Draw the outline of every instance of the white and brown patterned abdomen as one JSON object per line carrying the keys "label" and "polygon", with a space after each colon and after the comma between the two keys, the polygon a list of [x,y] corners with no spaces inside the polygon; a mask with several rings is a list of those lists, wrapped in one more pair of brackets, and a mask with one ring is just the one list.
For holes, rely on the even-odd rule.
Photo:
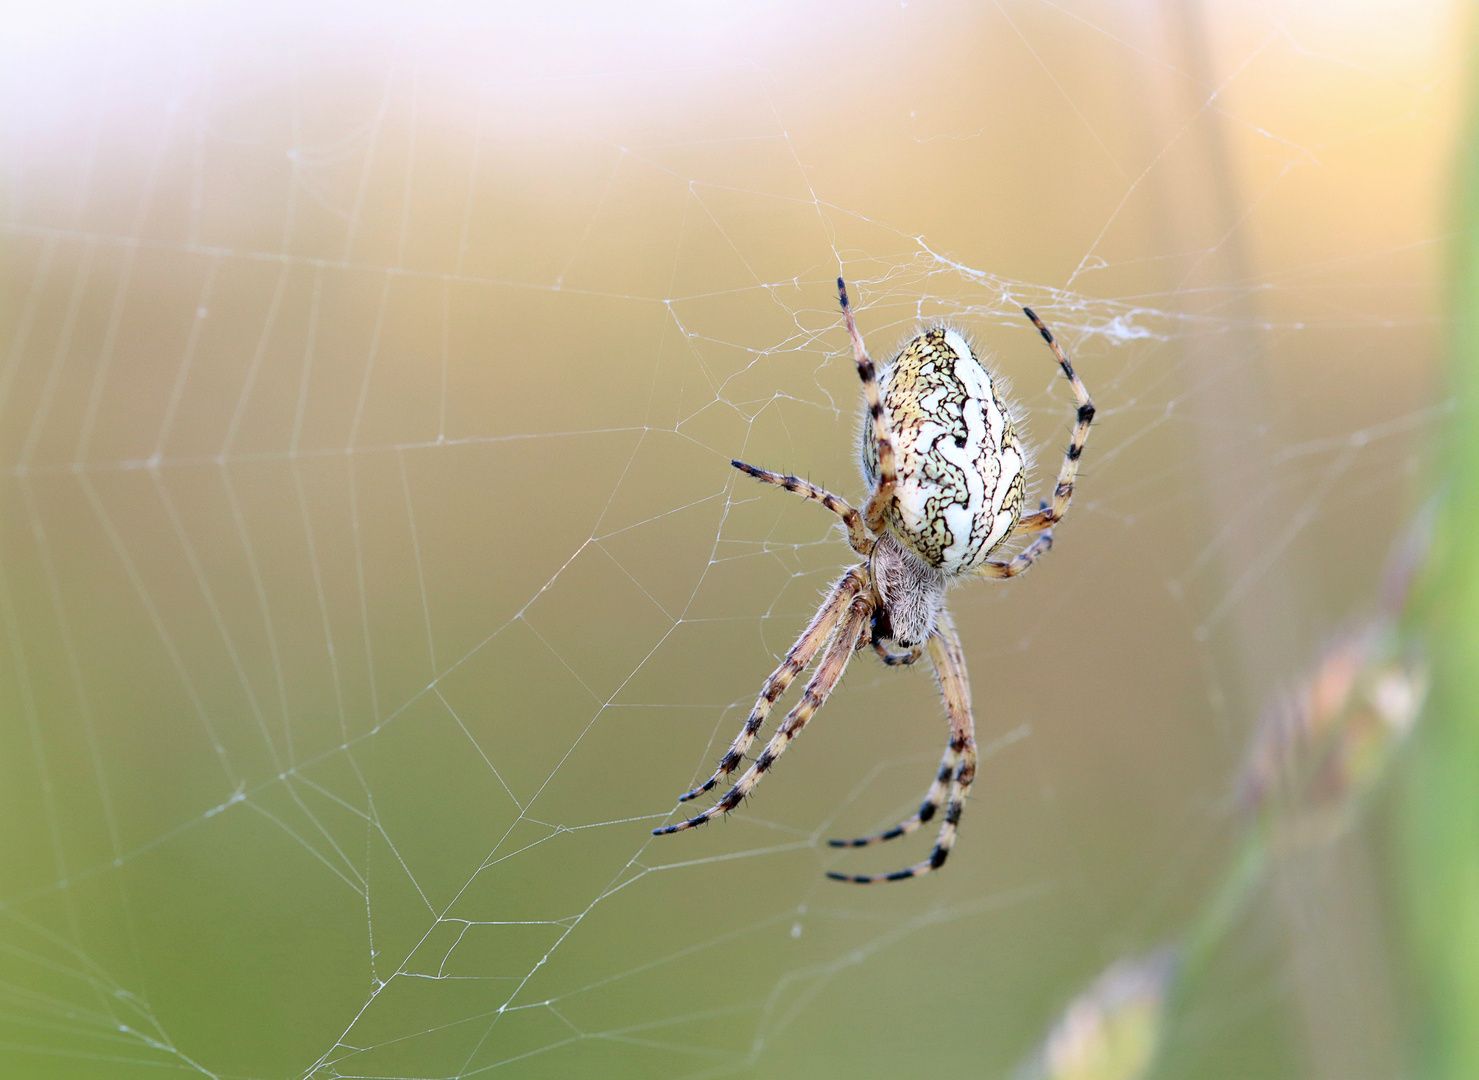
{"label": "white and brown patterned abdomen", "polygon": [[[898,484],[886,521],[891,532],[929,564],[952,576],[980,567],[1017,522],[1024,496],[1025,461],[1014,427],[990,375],[958,331],[938,326],[913,339],[881,374],[882,399],[894,443]],[[863,464],[870,488],[877,484],[878,454],[872,424],[863,425]]]}

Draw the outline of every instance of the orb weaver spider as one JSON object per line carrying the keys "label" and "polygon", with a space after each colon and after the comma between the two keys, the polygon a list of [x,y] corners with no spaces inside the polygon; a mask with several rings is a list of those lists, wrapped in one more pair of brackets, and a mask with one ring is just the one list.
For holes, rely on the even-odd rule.
{"label": "orb weaver spider", "polygon": [[[824,703],[841,678],[853,653],[870,644],[888,666],[910,664],[929,653],[951,728],[946,751],[922,805],[912,817],[885,832],[853,840],[830,840],[832,847],[862,847],[912,833],[945,806],[943,822],[930,857],[903,870],[881,875],[827,874],[831,879],[862,884],[911,878],[940,868],[948,858],[977,766],[969,683],[959,638],[943,603],[947,586],[963,577],[1011,578],[1027,570],[1052,544],[1052,528],[1064,517],[1096,407],[1053,334],[1030,308],[1023,309],[1055,356],[1077,399],[1076,425],[1051,499],[1023,516],[1026,461],[1008,407],[989,373],[959,330],[937,325],[914,337],[878,375],[856,326],[843,278],[837,278],[838,293],[867,407],[860,448],[869,497],[863,511],[808,481],[732,460],[734,469],[822,504],[843,520],[852,549],[863,558],[830,589],[815,616],[765,683],[746,723],[707,781],[680,797],[685,803],[711,790],[740,766],[776,701],[800,673],[821,657],[801,697],[757,759],[713,806],[684,821],[653,830],[655,836],[691,829],[733,809],[745,799]],[[1006,562],[989,557],[1009,539],[1032,536],[1026,547]]]}

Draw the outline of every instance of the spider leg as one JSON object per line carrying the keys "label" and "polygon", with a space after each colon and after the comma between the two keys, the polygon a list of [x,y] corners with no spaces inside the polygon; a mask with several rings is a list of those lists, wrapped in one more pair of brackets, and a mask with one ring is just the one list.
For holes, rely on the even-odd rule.
{"label": "spider leg", "polygon": [[[681,796],[679,802],[689,801],[709,791],[738,767],[767,718],[774,703],[785,691],[800,672],[806,669],[834,631],[850,603],[862,589],[864,584],[862,569],[858,567],[849,571],[831,590],[816,614],[789,651],[784,661],[766,680],[746,723],[720,761],[713,775],[701,785]],[[661,834],[664,830],[658,829],[653,834]]]}
{"label": "spider leg", "polygon": [[875,366],[868,356],[862,339],[857,329],[843,278],[839,276],[837,280],[839,297],[870,415],[878,450],[879,468],[878,484],[864,511],[865,520],[869,529],[875,533],[882,532],[885,512],[892,502],[897,481],[894,447],[878,384]]}
{"label": "spider leg", "polygon": [[893,839],[914,831],[933,817],[945,800],[947,790],[958,762],[959,755],[952,739],[946,749],[935,778],[919,810],[910,818],[892,828],[871,836],[848,840],[828,839],[829,846],[840,848],[861,847]]}
{"label": "spider leg", "polygon": [[[949,781],[946,813],[935,845],[928,859],[902,870],[883,875],[849,875],[829,871],[827,876],[835,880],[863,884],[907,879],[939,869],[945,862],[953,845],[963,808],[976,772],[977,754],[971,713],[969,681],[958,636],[947,614],[942,612],[939,628],[927,641],[951,727],[950,739],[944,762],[954,761],[954,772]],[[939,802],[932,802],[945,774],[942,761],[942,769],[917,817],[933,816]],[[918,827],[913,818],[894,831],[882,834],[876,839],[888,839]],[[874,838],[865,838],[862,843],[871,843]]]}
{"label": "spider leg", "polygon": [[664,835],[695,827],[735,808],[761,780],[817,711],[821,708],[840,679],[852,655],[860,645],[873,609],[872,599],[865,595],[857,595],[854,599],[797,705],[791,711],[758,758],[727,793],[713,806],[692,818],[654,831],[654,835]]}
{"label": "spider leg", "polygon": [[840,517],[846,525],[850,545],[859,554],[867,557],[871,552],[875,543],[868,532],[861,514],[845,500],[818,486],[794,476],[763,470],[738,460],[731,460],[733,467],[756,479],[782,487],[807,499],[817,501]]}
{"label": "spider leg", "polygon": [[1095,412],[1095,408],[1084,385],[1075,372],[1070,361],[1050,331],[1030,308],[1023,308],[1025,314],[1034,324],[1056,357],[1065,376],[1071,382],[1077,402],[1077,420],[1054,491],[1051,506],[1021,518],[1012,532],[1018,534],[1048,530],[1065,515],[1072,496],[1078,466]]}
{"label": "spider leg", "polygon": [[1053,535],[1051,531],[1044,531],[1037,534],[1029,545],[1007,562],[992,560],[986,562],[974,572],[975,576],[994,579],[1002,579],[1014,577],[1024,572],[1031,567],[1038,557],[1050,550],[1053,542]]}

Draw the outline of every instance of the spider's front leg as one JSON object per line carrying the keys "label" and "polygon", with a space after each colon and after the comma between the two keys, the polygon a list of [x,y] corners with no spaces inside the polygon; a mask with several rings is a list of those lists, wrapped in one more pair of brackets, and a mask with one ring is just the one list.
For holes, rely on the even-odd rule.
{"label": "spider's front leg", "polygon": [[[931,820],[944,802],[959,759],[954,738],[952,738],[941,761],[935,778],[919,810],[909,818],[894,827],[866,837],[847,840],[829,838],[828,845],[837,848],[848,848],[869,846],[909,834]],[[840,880],[855,880],[842,875],[829,874]]]}
{"label": "spider's front leg", "polygon": [[883,875],[848,875],[829,871],[827,876],[835,880],[863,884],[907,879],[938,869],[944,864],[954,843],[958,824],[977,768],[977,754],[971,711],[969,681],[958,636],[948,616],[942,612],[938,629],[928,640],[928,649],[937,674],[942,697],[950,722],[950,739],[938,773],[918,813],[898,826],[875,836],[849,841],[828,841],[834,847],[864,846],[908,834],[932,818],[949,794],[945,815],[935,846],[928,859],[902,870]]}
{"label": "spider's front leg", "polygon": [[[806,669],[831,636],[852,602],[864,589],[866,582],[864,567],[853,568],[836,583],[809,624],[789,651],[784,661],[766,680],[745,725],[708,780],[680,797],[679,802],[689,801],[712,789],[738,767],[764,723],[773,705],[800,672]],[[662,835],[686,826],[679,826],[654,830],[654,835]]]}
{"label": "spider's front leg", "polygon": [[712,807],[690,819],[655,830],[653,835],[665,835],[698,826],[737,807],[771,768],[813,716],[824,704],[842,676],[852,655],[864,641],[873,606],[872,598],[865,593],[854,596],[824,655],[803,693],[801,700],[790,712],[761,754],[735,785]]}

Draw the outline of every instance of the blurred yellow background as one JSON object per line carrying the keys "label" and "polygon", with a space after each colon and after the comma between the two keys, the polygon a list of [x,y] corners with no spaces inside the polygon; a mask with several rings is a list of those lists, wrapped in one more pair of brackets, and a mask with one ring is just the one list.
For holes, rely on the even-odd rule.
{"label": "blurred yellow background", "polygon": [[[1372,598],[1386,549],[1430,490],[1452,116],[1463,61],[1449,4],[909,3],[440,7],[164,4],[7,15],[0,448],[0,1075],[33,1077],[387,1077],[1010,1076],[1068,999],[1122,953],[1147,951],[1177,933],[1222,863],[1236,826],[1232,779],[1262,703]],[[857,658],[838,694],[748,806],[708,829],[653,840],[678,795],[706,773],[849,553],[829,514],[733,474],[730,457],[797,473],[856,498],[857,387],[831,283],[842,272],[875,356],[935,318],[968,328],[1016,390],[1046,487],[1068,436],[1072,397],[1019,308],[1030,303],[1066,342],[1100,409],[1071,515],[1031,576],[951,594],[974,685],[983,768],[946,871],[867,891],[826,881],[822,870],[890,871],[922,857],[925,839],[836,854],[823,841],[892,824],[919,801],[946,733],[930,675]],[[1379,812],[1369,827],[1274,881],[1168,1046],[1159,1076],[1363,1078],[1399,1072],[1406,1012],[1390,954]]]}

